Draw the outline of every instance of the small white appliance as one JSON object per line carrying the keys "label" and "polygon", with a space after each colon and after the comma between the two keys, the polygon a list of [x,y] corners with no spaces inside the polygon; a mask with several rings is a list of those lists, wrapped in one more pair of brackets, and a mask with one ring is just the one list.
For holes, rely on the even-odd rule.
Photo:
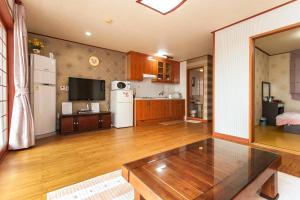
{"label": "small white appliance", "polygon": [[35,134],[37,136],[49,133],[52,133],[56,131],[56,60],[51,58],[39,55],[31,54],[30,56],[31,78],[31,89],[30,93],[31,99],[31,104],[33,111]]}
{"label": "small white appliance", "polygon": [[101,112],[100,111],[100,108],[99,103],[91,103],[91,108],[92,112],[97,113]]}
{"label": "small white appliance", "polygon": [[121,89],[123,90],[115,90],[111,91],[111,105],[112,123],[114,127],[118,128],[129,127],[133,126],[133,90],[127,90]]}
{"label": "small white appliance", "polygon": [[62,102],[62,113],[63,115],[72,114],[72,102]]}
{"label": "small white appliance", "polygon": [[118,90],[122,89],[126,90],[130,90],[130,82],[128,81],[112,81],[111,90]]}

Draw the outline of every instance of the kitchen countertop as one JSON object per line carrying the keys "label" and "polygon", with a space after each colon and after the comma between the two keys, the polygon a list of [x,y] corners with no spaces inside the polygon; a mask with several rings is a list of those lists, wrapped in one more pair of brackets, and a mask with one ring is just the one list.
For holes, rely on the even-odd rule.
{"label": "kitchen countertop", "polygon": [[160,97],[137,97],[133,99],[138,100],[184,100],[186,99],[180,98],[174,98]]}

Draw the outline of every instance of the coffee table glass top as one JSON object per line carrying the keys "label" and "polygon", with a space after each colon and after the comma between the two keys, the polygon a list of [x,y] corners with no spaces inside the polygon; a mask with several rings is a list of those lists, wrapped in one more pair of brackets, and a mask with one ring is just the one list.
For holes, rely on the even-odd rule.
{"label": "coffee table glass top", "polygon": [[227,199],[231,199],[257,177],[272,164],[276,162],[280,163],[280,156],[275,154],[246,146],[222,140],[210,138],[206,140],[198,142],[152,156],[126,164],[124,167],[128,169],[130,176],[135,176],[156,194],[163,199],[212,199],[216,200]]}

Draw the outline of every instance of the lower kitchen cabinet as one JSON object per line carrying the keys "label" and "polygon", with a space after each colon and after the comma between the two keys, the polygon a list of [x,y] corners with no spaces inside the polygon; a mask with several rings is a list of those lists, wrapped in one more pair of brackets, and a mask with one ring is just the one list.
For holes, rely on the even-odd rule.
{"label": "lower kitchen cabinet", "polygon": [[185,111],[185,100],[181,99],[175,100],[167,100],[169,99],[161,100],[157,99],[151,100],[146,100],[140,99],[142,100],[136,100],[135,103],[135,122],[137,126],[147,124],[152,124],[165,121],[172,120],[182,120],[184,119]]}

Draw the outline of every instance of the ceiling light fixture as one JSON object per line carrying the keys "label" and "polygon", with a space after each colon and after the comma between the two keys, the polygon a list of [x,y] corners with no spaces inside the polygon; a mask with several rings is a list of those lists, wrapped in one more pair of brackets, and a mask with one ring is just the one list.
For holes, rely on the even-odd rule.
{"label": "ceiling light fixture", "polygon": [[86,37],[87,36],[91,36],[92,34],[93,33],[86,31],[88,32],[85,32]]}
{"label": "ceiling light fixture", "polygon": [[106,18],[105,23],[110,25],[111,23],[112,25],[113,21],[112,19],[107,19]]}
{"label": "ceiling light fixture", "polygon": [[299,38],[300,36],[300,30],[298,30],[295,34],[295,36]]}
{"label": "ceiling light fixture", "polygon": [[155,56],[163,58],[167,58],[167,56],[165,55],[167,55],[166,51],[162,50],[159,50],[155,55]]}
{"label": "ceiling light fixture", "polygon": [[175,10],[181,6],[187,0],[137,0],[136,2],[141,4],[162,14],[165,15]]}

